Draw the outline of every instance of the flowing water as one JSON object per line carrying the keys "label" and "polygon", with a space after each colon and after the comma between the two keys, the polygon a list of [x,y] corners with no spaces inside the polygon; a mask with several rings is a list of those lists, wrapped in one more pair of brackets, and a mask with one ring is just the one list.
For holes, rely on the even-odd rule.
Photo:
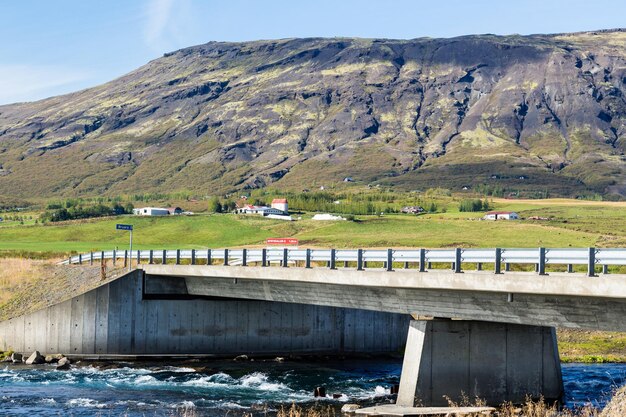
{"label": "flowing water", "polygon": [[[339,406],[345,402],[371,404],[389,401],[390,386],[399,382],[401,361],[386,359],[310,362],[209,362],[205,363],[191,362],[178,363],[174,366],[162,366],[140,362],[121,364],[117,367],[88,365],[75,367],[69,371],[56,371],[49,365],[37,367],[6,365],[0,366],[0,416],[94,416],[164,416],[191,414],[197,416],[235,416],[245,414],[270,415],[282,405],[288,406],[295,402],[303,405],[314,404],[313,391],[316,386],[325,386],[328,398],[321,400],[328,404]],[[626,365],[603,364],[597,365],[568,364],[562,366],[566,395],[566,403],[571,406],[591,403],[601,406],[608,400],[613,389],[626,383]],[[339,394],[339,398],[332,399],[333,394]]]}

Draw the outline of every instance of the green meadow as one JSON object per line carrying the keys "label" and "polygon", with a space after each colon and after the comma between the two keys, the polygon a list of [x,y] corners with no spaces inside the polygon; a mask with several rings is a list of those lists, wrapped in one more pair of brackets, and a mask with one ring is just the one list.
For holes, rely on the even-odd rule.
{"label": "green meadow", "polygon": [[[299,239],[301,247],[396,247],[581,247],[596,246],[601,247],[626,246],[626,205],[622,203],[583,202],[575,200],[532,200],[528,201],[496,200],[495,209],[516,211],[525,219],[517,221],[481,221],[482,213],[458,212],[457,203],[448,203],[444,212],[424,215],[387,214],[380,216],[356,216],[355,221],[312,221],[312,213],[303,213],[300,220],[289,222],[232,214],[200,214],[192,216],[149,217],[125,216],[42,224],[7,222],[0,227],[0,251],[5,256],[18,253],[64,254],[72,252],[83,252],[128,247],[128,232],[115,230],[115,223],[125,223],[134,225],[134,247],[138,249],[159,248],[208,248],[254,246],[263,245],[267,237],[294,237]],[[529,220],[533,215],[549,220]]]}

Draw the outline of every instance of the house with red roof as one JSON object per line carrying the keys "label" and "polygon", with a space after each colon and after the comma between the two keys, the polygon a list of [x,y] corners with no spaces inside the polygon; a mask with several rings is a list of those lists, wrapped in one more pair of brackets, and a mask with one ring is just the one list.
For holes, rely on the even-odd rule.
{"label": "house with red roof", "polygon": [[520,218],[519,217],[518,213],[510,211],[491,211],[486,213],[483,217],[484,220],[517,220]]}

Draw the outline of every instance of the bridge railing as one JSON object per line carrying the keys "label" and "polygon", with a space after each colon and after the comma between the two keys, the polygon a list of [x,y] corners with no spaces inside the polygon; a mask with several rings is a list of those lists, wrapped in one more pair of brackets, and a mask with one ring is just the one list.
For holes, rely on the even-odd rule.
{"label": "bridge railing", "polygon": [[567,272],[573,272],[576,265],[586,265],[588,276],[594,276],[599,265],[604,273],[608,273],[608,266],[626,266],[626,248],[489,248],[467,249],[458,248],[446,249],[305,249],[296,248],[232,249],[218,249],[136,250],[131,254],[126,250],[118,250],[93,252],[72,256],[62,264],[78,264],[99,262],[103,260],[113,260],[114,264],[122,259],[125,264],[132,261],[151,264],[158,263],[192,264],[246,266],[250,265],[287,267],[291,265],[301,266],[309,268],[322,265],[334,269],[338,267],[362,269],[371,268],[384,268],[390,271],[396,268],[416,268],[423,272],[432,269],[441,269],[450,266],[453,271],[460,273],[470,265],[475,264],[475,270],[484,270],[484,264],[493,265],[493,272],[498,273],[509,271],[512,265],[534,265],[537,273],[546,274],[546,266],[557,265],[567,266]]}

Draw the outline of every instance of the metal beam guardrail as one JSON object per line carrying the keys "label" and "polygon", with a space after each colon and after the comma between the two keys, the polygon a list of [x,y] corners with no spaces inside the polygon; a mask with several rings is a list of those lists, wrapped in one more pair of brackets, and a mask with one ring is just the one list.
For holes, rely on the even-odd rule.
{"label": "metal beam guardrail", "polygon": [[269,266],[276,265],[286,267],[294,264],[309,268],[321,264],[331,268],[342,267],[353,267],[359,270],[367,268],[378,267],[391,271],[395,267],[406,268],[417,267],[421,273],[433,268],[433,264],[440,268],[450,263],[452,271],[460,273],[470,264],[476,264],[475,270],[483,269],[484,264],[492,264],[494,273],[501,273],[510,269],[510,265],[534,265],[538,274],[546,274],[546,266],[565,265],[570,273],[576,265],[586,265],[588,276],[596,276],[596,267],[601,267],[604,273],[608,272],[608,266],[626,266],[626,248],[516,248],[464,249],[460,248],[442,249],[306,249],[295,248],[233,249],[215,249],[137,250],[130,253],[126,250],[99,251],[76,255],[62,262],[62,264],[78,264],[99,262],[103,260],[113,260],[114,264],[121,260],[125,263],[133,261],[140,263],[183,263],[213,265]]}

